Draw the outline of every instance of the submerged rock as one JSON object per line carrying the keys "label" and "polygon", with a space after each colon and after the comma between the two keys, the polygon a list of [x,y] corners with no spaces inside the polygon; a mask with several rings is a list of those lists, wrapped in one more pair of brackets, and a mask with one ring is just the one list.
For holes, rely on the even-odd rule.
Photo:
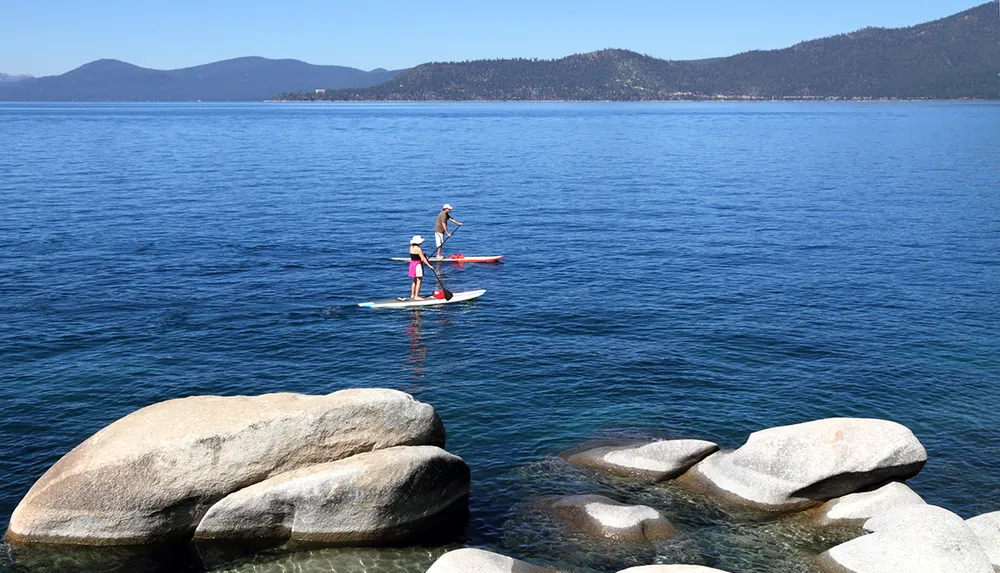
{"label": "submerged rock", "polygon": [[553,514],[560,520],[576,530],[593,537],[607,538],[634,543],[643,543],[671,538],[676,533],[676,529],[659,511],[647,506],[626,505],[600,495],[580,495],[561,498],[552,503],[550,507]]}
{"label": "submerged rock", "polygon": [[555,573],[554,569],[540,567],[499,554],[483,550],[470,548],[464,548],[449,552],[442,556],[428,569],[426,573]]}
{"label": "submerged rock", "polygon": [[651,565],[632,567],[621,571],[618,573],[729,573],[718,569],[695,565],[675,564],[677,565]]}
{"label": "submerged rock", "polygon": [[926,451],[910,430],[894,422],[872,419],[834,418],[763,430],[752,433],[744,445],[735,451],[712,454],[679,478],[679,483],[717,495],[731,502],[769,511],[787,511],[807,508],[828,500],[894,479],[906,479],[917,474],[926,462]]}
{"label": "submerged rock", "polygon": [[[449,549],[436,547],[432,548],[420,547],[392,548],[385,547],[371,548],[330,548],[302,551],[270,553],[266,552],[205,565],[206,573],[391,573],[424,572]],[[132,569],[121,573],[135,573]],[[191,571],[200,571],[203,569],[191,569]],[[163,571],[162,567],[158,570],[148,571]]]}
{"label": "submerged rock", "polygon": [[880,514],[864,523],[864,527],[869,534],[836,546],[821,555],[818,560],[824,570],[835,573],[994,573],[994,569],[972,529],[957,515],[940,507],[925,505],[904,505]]}
{"label": "submerged rock", "polygon": [[12,542],[39,542],[102,545],[129,545],[188,539],[210,506],[230,493],[285,472],[370,451],[400,445],[444,445],[444,428],[433,408],[399,391],[380,389],[358,389],[317,396],[284,393],[252,397],[201,396],[172,400],[143,408],[109,425],[66,454],[36,482],[12,514],[7,536]]}
{"label": "submerged rock", "polygon": [[993,512],[974,517],[966,520],[966,524],[971,528],[993,565],[1000,568],[1000,512]]}
{"label": "submerged rock", "polygon": [[832,500],[815,509],[812,518],[818,525],[845,525],[855,523],[859,525],[878,514],[898,506],[915,504],[920,505],[926,503],[923,499],[905,484],[898,482],[892,482],[874,491],[852,494]]}
{"label": "submerged rock", "polygon": [[470,477],[468,466],[460,458],[433,446],[400,446],[357,455],[338,461],[310,466],[281,474],[231,494],[211,507],[194,533],[196,539],[224,539],[273,540],[279,542],[317,542],[341,545],[377,545],[421,540],[429,534],[460,530],[465,524]]}
{"label": "submerged rock", "polygon": [[679,476],[695,464],[720,448],[714,443],[702,440],[665,440],[650,443],[615,446],[604,446],[573,453],[562,454],[564,458],[571,463],[624,476],[637,478],[652,482],[658,482]]}

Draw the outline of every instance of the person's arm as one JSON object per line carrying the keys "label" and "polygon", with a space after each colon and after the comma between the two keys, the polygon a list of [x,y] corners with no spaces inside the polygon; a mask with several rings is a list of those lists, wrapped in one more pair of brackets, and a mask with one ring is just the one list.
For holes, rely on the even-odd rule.
{"label": "person's arm", "polygon": [[464,224],[462,223],[456,219],[455,219],[449,215],[449,219],[459,226],[461,226]]}
{"label": "person's arm", "polygon": [[431,265],[430,261],[427,258],[422,248],[418,249],[420,250],[419,254],[422,261],[424,263],[429,266]]}

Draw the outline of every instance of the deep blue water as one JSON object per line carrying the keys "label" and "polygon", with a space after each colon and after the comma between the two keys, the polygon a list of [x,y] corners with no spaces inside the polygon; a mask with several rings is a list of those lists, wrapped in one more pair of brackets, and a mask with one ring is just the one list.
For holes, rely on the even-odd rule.
{"label": "deep blue water", "polygon": [[[929,450],[929,464],[910,485],[927,500],[967,516],[1000,509],[1000,408],[1000,105],[991,103],[684,104],[410,104],[404,105],[0,104],[0,526],[33,482],[65,452],[105,425],[144,405],[192,394],[325,393],[348,387],[396,387],[436,406],[448,430],[448,447],[473,467],[471,543],[540,562],[515,517],[522,500],[563,483],[551,457],[592,437],[624,434],[699,437],[736,448],[754,430],[830,416],[884,417],[909,426]],[[406,265],[386,260],[404,254],[411,234],[431,235],[435,215],[445,201],[465,225],[448,246],[467,255],[505,253],[504,264],[442,268],[450,290],[488,289],[479,302],[417,312],[359,310],[357,302],[407,294]],[[736,573],[771,569],[738,568],[717,555],[705,564],[728,565]]]}

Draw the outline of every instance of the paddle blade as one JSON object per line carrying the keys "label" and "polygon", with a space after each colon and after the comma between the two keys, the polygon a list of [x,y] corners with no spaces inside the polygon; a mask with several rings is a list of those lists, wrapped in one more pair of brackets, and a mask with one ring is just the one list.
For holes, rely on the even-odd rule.
{"label": "paddle blade", "polygon": [[450,291],[442,287],[442,289],[444,296],[445,300],[449,301],[453,298],[454,294]]}

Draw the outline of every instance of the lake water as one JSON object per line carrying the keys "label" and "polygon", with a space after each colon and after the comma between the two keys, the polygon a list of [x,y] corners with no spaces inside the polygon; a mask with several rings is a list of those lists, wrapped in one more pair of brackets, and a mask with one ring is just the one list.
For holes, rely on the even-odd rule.
{"label": "lake water", "polygon": [[[0,526],[36,479],[63,454],[102,427],[146,404],[194,394],[325,393],[352,386],[401,388],[438,409],[448,431],[448,448],[471,464],[474,481],[466,543],[536,562],[601,573],[652,561],[684,560],[742,573],[813,571],[807,558],[835,541],[797,537],[790,526],[742,521],[718,509],[693,506],[668,485],[650,490],[568,468],[556,455],[590,439],[611,436],[694,436],[736,448],[755,430],[830,416],[890,418],[912,429],[929,451],[929,463],[910,485],[927,500],[967,517],[1000,508],[1000,393],[1000,105],[994,103],[554,104],[181,104],[0,104]],[[583,544],[554,530],[531,504],[539,495],[597,493],[659,505],[684,533],[679,543],[636,549]],[[478,302],[416,312],[360,310],[355,303],[407,294],[406,266],[387,259],[405,255],[410,235],[432,236],[433,219],[445,201],[465,225],[446,247],[466,255],[505,254],[504,264],[443,267],[450,290],[488,289]],[[206,563],[173,552],[127,567],[159,571],[238,570],[388,570],[422,572],[440,549],[416,551],[316,552]],[[34,563],[0,546],[0,569],[57,570],[70,566]],[[88,570],[113,570],[113,551],[66,557],[86,561]]]}

